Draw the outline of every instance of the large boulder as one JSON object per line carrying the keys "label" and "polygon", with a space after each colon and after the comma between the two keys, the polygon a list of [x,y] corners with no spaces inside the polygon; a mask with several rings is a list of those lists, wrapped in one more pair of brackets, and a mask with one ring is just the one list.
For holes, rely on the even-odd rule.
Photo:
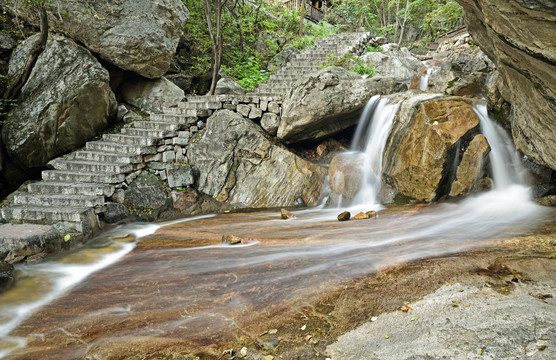
{"label": "large boulder", "polygon": [[457,168],[456,174],[456,178],[452,184],[449,196],[453,197],[465,194],[476,190],[480,190],[480,184],[479,180],[483,177],[485,169],[485,165],[488,160],[488,155],[491,149],[486,138],[481,134],[477,134],[469,144],[463,155],[461,162]]}
{"label": "large boulder", "polygon": [[478,96],[483,93],[488,73],[492,71],[494,67],[492,63],[484,53],[476,48],[458,52],[451,55],[443,62],[440,68],[431,74],[428,83],[430,92],[443,93],[458,96],[468,96],[473,97]]}
{"label": "large boulder", "polygon": [[141,78],[127,81],[122,84],[119,89],[123,100],[127,103],[146,111],[162,111],[165,104],[169,103],[174,104],[182,100],[185,96],[184,91],[175,84],[164,77],[152,80]]}
{"label": "large boulder", "polygon": [[247,92],[242,86],[235,82],[231,79],[227,77],[222,77],[217,83],[215,90],[215,95],[222,95],[226,94],[239,95],[243,95]]}
{"label": "large boulder", "polygon": [[474,40],[496,65],[503,82],[508,89],[506,101],[512,104],[511,113],[512,134],[517,148],[540,164],[556,169],[556,83],[556,48],[553,43],[556,38],[556,6],[552,0],[457,0],[464,8],[467,27]]}
{"label": "large boulder", "polygon": [[219,200],[234,204],[239,203],[251,207],[282,207],[293,206],[297,199],[301,199],[309,206],[315,205],[321,193],[325,172],[323,168],[301,158],[268,140],[263,131],[259,126],[238,114],[228,110],[221,110],[214,113],[207,121],[207,127],[200,141],[192,143],[187,151],[187,160],[198,173],[197,189]]}
{"label": "large boulder", "polygon": [[417,94],[407,93],[408,98],[401,104],[395,119],[387,142],[383,159],[383,178],[385,182],[391,185],[402,194],[411,198],[428,202],[436,200],[441,197],[449,195],[452,183],[456,176],[457,167],[465,153],[470,141],[479,133],[479,119],[473,110],[471,100],[460,97],[448,97],[437,94]]}
{"label": "large boulder", "polygon": [[154,221],[158,219],[161,213],[165,211],[171,206],[172,200],[170,196],[170,191],[166,183],[157,176],[147,171],[142,171],[139,175],[129,186],[124,193],[123,205],[139,220],[146,221]]}
{"label": "large boulder", "polygon": [[362,55],[360,59],[365,65],[372,66],[377,70],[377,74],[385,76],[387,75],[401,78],[410,79],[424,67],[423,63],[411,54],[405,47],[401,49],[396,43],[392,43],[381,46],[382,51],[368,52]]}
{"label": "large boulder", "polygon": [[[51,34],[44,52],[40,55],[28,81],[24,87],[11,114],[8,126],[4,126],[2,130],[3,141],[8,155],[14,163],[27,168],[40,167],[56,156],[82,145],[107,126],[109,119],[115,114],[116,106],[115,97],[109,85],[109,74],[89,51],[66,38]],[[9,76],[15,76],[21,69],[31,46],[38,38],[38,34],[24,41],[14,52],[10,64]]]}
{"label": "large boulder", "polygon": [[[62,33],[83,45],[106,61],[126,70],[133,71],[147,78],[158,78],[168,70],[189,15],[187,8],[181,0],[75,0],[71,1],[57,1],[48,11],[49,23],[52,29]],[[40,23],[35,8],[24,5],[22,1],[0,0],[1,6],[36,26]]]}
{"label": "large boulder", "polygon": [[329,67],[306,76],[299,80],[289,92],[283,103],[282,110],[282,116],[276,137],[286,142],[292,143],[304,141],[316,141],[352,126],[357,123],[361,111],[372,96],[378,94],[390,94],[407,89],[407,79],[389,76],[378,76],[370,78],[364,78],[359,75],[339,67]]}

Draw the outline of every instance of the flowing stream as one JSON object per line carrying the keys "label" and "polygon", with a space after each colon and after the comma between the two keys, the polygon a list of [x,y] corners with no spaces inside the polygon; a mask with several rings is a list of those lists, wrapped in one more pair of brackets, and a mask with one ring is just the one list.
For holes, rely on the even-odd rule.
{"label": "flowing stream", "polygon": [[[485,247],[495,240],[514,236],[529,230],[543,221],[553,221],[553,212],[530,201],[528,188],[523,183],[519,160],[514,150],[509,151],[507,135],[488,118],[485,107],[479,105],[476,110],[481,119],[484,134],[492,146],[491,159],[494,189],[471,197],[458,203],[384,208],[376,220],[341,222],[335,220],[338,209],[311,209],[295,212],[295,219],[281,220],[275,211],[198,217],[162,224],[134,224],[108,232],[82,248],[42,264],[17,266],[17,285],[0,296],[0,356],[12,359],[74,359],[139,354],[174,347],[207,346],[237,339],[238,334],[311,301],[315,296],[355,276],[372,273],[382,268],[409,261]],[[397,108],[381,97],[373,97],[364,113],[352,145],[352,152],[360,151],[365,160],[365,181],[354,206],[380,206],[377,199],[381,184],[382,151]],[[221,244],[221,236],[233,234],[245,239],[245,244],[234,246]]]}

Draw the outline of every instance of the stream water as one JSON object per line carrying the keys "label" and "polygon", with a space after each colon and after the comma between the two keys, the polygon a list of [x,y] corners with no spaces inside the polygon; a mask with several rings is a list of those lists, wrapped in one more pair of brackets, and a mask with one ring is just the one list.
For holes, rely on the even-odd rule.
{"label": "stream water", "polygon": [[[12,359],[61,359],[123,357],[136,354],[155,353],[164,349],[196,348],[237,340],[238,336],[279,315],[311,302],[314,297],[351,278],[399,263],[489,246],[494,240],[506,238],[528,231],[543,221],[553,221],[553,212],[530,201],[528,188],[520,182],[522,178],[514,150],[507,151],[502,131],[493,126],[482,106],[476,110],[480,117],[484,133],[492,147],[491,160],[495,187],[491,190],[468,198],[458,203],[382,208],[377,219],[362,221],[338,222],[335,218],[339,210],[317,208],[295,212],[295,219],[280,220],[278,212],[262,212],[198,217],[162,224],[134,224],[107,232],[82,248],[42,264],[17,266],[17,285],[0,296],[0,356]],[[365,185],[353,207],[378,208],[377,196],[380,183],[381,153],[396,108],[383,99],[376,97],[371,100],[355,137],[352,151],[360,150],[365,159]],[[224,234],[232,234],[247,239],[245,244],[233,246],[220,243]]]}

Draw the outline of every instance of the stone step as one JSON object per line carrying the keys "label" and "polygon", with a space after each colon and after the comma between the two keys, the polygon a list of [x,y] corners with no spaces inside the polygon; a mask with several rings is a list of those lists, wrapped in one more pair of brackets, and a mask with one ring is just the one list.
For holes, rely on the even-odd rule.
{"label": "stone step", "polygon": [[69,171],[51,170],[46,170],[42,172],[42,179],[46,181],[62,182],[81,183],[98,183],[115,184],[120,183],[125,181],[125,174],[111,174],[105,173],[101,174],[95,173],[82,173]]}
{"label": "stone step", "polygon": [[221,95],[206,95],[202,96],[196,95],[190,95],[185,99],[189,102],[230,102],[237,99],[236,95],[223,94]]}
{"label": "stone step", "polygon": [[198,120],[198,116],[189,116],[176,114],[172,114],[165,112],[161,114],[150,114],[150,120],[153,122],[168,122],[174,124],[195,124]]}
{"label": "stone step", "polygon": [[124,164],[132,164],[141,163],[142,159],[140,155],[122,155],[117,153],[113,153],[94,151],[88,151],[77,151],[73,153],[70,158],[77,160],[89,161],[98,162],[115,163]]}
{"label": "stone step", "polygon": [[300,77],[301,76],[311,74],[321,69],[319,67],[318,70],[309,71],[305,71],[288,69],[281,69],[276,72],[277,75],[292,75]]}
{"label": "stone step", "polygon": [[51,162],[55,169],[64,171],[79,172],[96,173],[119,174],[128,173],[134,170],[134,166],[130,164],[117,164],[101,162],[97,162],[78,160],[70,160],[56,159]]}
{"label": "stone step", "polygon": [[[153,129],[137,128],[124,128],[121,133],[125,135],[138,136],[156,138],[162,138],[173,137],[177,135],[177,130],[172,131],[164,130]],[[169,124],[164,124],[167,125]]]}
{"label": "stone step", "polygon": [[161,139],[139,136],[135,136],[120,134],[103,134],[103,140],[110,142],[129,145],[146,146],[155,146],[161,144]]}
{"label": "stone step", "polygon": [[36,194],[52,194],[75,195],[103,196],[108,197],[114,193],[115,189],[113,185],[97,183],[76,183],[60,182],[40,181],[28,185],[29,192]]}
{"label": "stone step", "polygon": [[32,222],[53,224],[61,221],[68,222],[81,222],[88,218],[88,213],[93,213],[93,209],[68,207],[54,207],[32,206],[13,206],[0,209],[3,218],[7,220],[16,220],[28,222]]}
{"label": "stone step", "polygon": [[185,109],[206,109],[217,110],[222,108],[222,102],[220,101],[190,101],[186,102],[181,102],[177,104],[178,108]]}
{"label": "stone step", "polygon": [[91,208],[100,206],[104,204],[105,200],[103,196],[79,195],[51,194],[36,195],[32,194],[23,194],[14,196],[14,205],[37,206],[64,207]]}
{"label": "stone step", "polygon": [[167,108],[164,108],[164,113],[167,114],[175,114],[184,116],[189,117],[207,117],[211,115],[212,114],[212,110],[208,109],[187,109],[176,107],[171,107]]}
{"label": "stone step", "polygon": [[[170,118],[176,121],[179,119],[174,115],[169,115],[168,121],[153,121],[155,120],[147,121],[137,121],[133,122],[133,127],[137,128],[149,130],[166,131],[171,132],[180,130],[185,126],[176,122],[170,122]],[[162,114],[157,114],[158,117]],[[153,117],[153,115],[150,116]]]}
{"label": "stone step", "polygon": [[103,152],[116,153],[124,155],[148,155],[157,153],[156,147],[152,146],[145,146],[129,145],[117,143],[102,141],[91,141],[86,143],[86,150],[92,151]]}
{"label": "stone step", "polygon": [[299,76],[295,75],[285,74],[280,75],[276,74],[272,74],[267,82],[273,81],[276,80],[291,80],[295,81],[299,79]]}

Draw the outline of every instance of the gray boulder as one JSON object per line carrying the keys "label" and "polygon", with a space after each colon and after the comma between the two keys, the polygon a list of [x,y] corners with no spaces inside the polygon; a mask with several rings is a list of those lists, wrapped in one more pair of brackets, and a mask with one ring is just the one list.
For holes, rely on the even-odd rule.
{"label": "gray boulder", "polygon": [[278,146],[269,141],[260,127],[237,113],[227,110],[219,110],[207,120],[207,128],[201,140],[190,145],[187,154],[188,161],[198,173],[197,189],[221,201],[225,201],[231,204],[243,204],[250,207],[281,207],[294,206],[296,199],[301,198],[309,206],[315,205],[321,193],[325,171],[322,167],[309,162]]}
{"label": "gray boulder", "polygon": [[416,58],[405,48],[401,48],[396,44],[387,44],[382,46],[383,51],[373,52],[368,52],[360,57],[361,61],[366,65],[374,67],[377,71],[377,75],[388,75],[406,79],[410,79],[424,67],[421,61]]}
{"label": "gray boulder", "polygon": [[[109,85],[109,74],[89,51],[66,38],[51,34],[44,52],[40,55],[27,83],[23,88],[20,96],[17,100],[18,106],[13,108],[8,126],[4,126],[2,130],[3,141],[9,157],[17,164],[30,168],[42,166],[54,157],[82,145],[107,126],[109,120],[115,113],[117,104],[113,93]],[[37,34],[22,43],[13,53],[9,72],[10,76],[15,76],[21,69],[32,43],[38,39]]]}
{"label": "gray boulder", "polygon": [[147,221],[153,221],[157,219],[162,212],[168,209],[172,201],[170,196],[170,192],[166,184],[157,176],[147,171],[142,171],[139,175],[124,192],[124,199],[123,203],[138,220]]}
{"label": "gray boulder", "polygon": [[290,143],[305,141],[315,141],[345,129],[357,123],[360,113],[369,99],[375,94],[389,94],[399,92],[407,89],[406,79],[389,76],[378,76],[370,78],[364,78],[340,67],[329,67],[306,76],[299,80],[290,91],[284,100],[282,108],[283,113],[277,133],[277,138]]}
{"label": "gray boulder", "polygon": [[126,82],[121,85],[119,89],[123,100],[127,103],[146,111],[161,111],[165,103],[177,103],[185,97],[184,91],[172,82],[163,77],[154,80],[144,79],[138,79]]}
{"label": "gray boulder", "polygon": [[11,52],[16,46],[16,42],[9,34],[2,32],[0,32],[0,54],[5,54]]}
{"label": "gray boulder", "polygon": [[[181,0],[75,0],[73,1],[57,1],[55,6],[50,7],[48,17],[51,28],[62,33],[83,45],[103,59],[125,70],[133,71],[147,78],[158,78],[168,70],[189,15],[188,11]],[[0,0],[1,7],[15,13],[29,23],[37,26],[39,22],[38,16],[33,8],[10,0]]]}
{"label": "gray boulder", "polygon": [[224,94],[243,95],[247,92],[242,86],[235,82],[231,79],[227,77],[222,77],[217,83],[215,90],[215,94],[218,95]]}

